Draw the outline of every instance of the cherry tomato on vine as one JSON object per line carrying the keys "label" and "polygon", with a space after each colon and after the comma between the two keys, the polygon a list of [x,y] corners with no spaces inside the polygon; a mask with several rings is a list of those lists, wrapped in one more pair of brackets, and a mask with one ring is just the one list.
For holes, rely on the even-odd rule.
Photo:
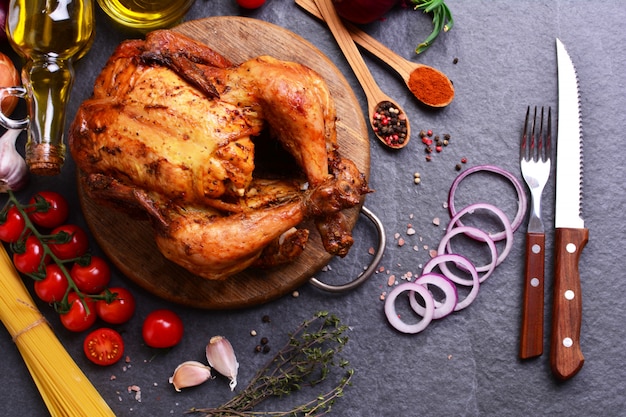
{"label": "cherry tomato on vine", "polygon": [[182,339],[184,328],[183,323],[179,316],[171,310],[162,309],[152,311],[145,319],[142,328],[142,335],[145,342],[148,346],[155,348],[169,348],[178,344]]}
{"label": "cherry tomato on vine", "polygon": [[29,205],[47,203],[48,207],[46,211],[35,211],[35,208],[30,208],[28,212],[28,216],[35,225],[51,229],[62,225],[67,220],[69,213],[69,206],[67,200],[59,193],[52,191],[39,191],[29,200]]}
{"label": "cherry tomato on vine", "polygon": [[34,290],[37,296],[43,301],[49,303],[62,301],[69,286],[68,281],[62,270],[57,264],[52,263],[46,266],[46,274],[44,278],[40,280],[36,280],[34,284]]}
{"label": "cherry tomato on vine", "polygon": [[[81,332],[86,330],[94,324],[97,318],[96,308],[96,304],[91,298],[86,298],[82,301],[76,292],[70,292],[68,295],[68,303],[69,307],[68,311],[60,314],[60,320],[64,327],[69,330],[75,332]],[[86,304],[89,310],[88,312],[85,306]]]}
{"label": "cherry tomato on vine", "polygon": [[260,7],[264,4],[265,4],[266,0],[236,0],[238,5],[244,8],[251,9],[259,8]]}
{"label": "cherry tomato on vine", "polygon": [[[116,297],[110,301],[106,299],[97,300],[96,307],[97,315],[104,321],[111,324],[123,324],[130,320],[135,311],[136,305],[135,299],[131,292],[128,289],[120,287],[112,287],[107,290]],[[106,296],[106,292],[102,294]]]}
{"label": "cherry tomato on vine", "polygon": [[65,224],[52,230],[51,235],[55,235],[61,233],[70,237],[66,243],[57,243],[49,242],[49,248],[60,260],[67,260],[77,258],[85,254],[89,248],[89,240],[85,231],[79,226],[72,224]]}
{"label": "cherry tomato on vine", "polygon": [[15,206],[11,206],[6,213],[6,218],[0,225],[0,240],[9,243],[13,243],[17,241],[20,237],[25,227],[25,222],[23,217]]}
{"label": "cherry tomato on vine", "polygon": [[33,235],[29,235],[24,244],[23,249],[20,244],[20,250],[14,250],[13,257],[13,263],[18,271],[24,274],[34,274],[43,271],[44,266],[50,262],[49,256],[45,255],[44,248],[39,239]]}
{"label": "cherry tomato on vine", "polygon": [[83,265],[78,262],[74,263],[70,271],[70,275],[76,285],[81,292],[88,294],[98,294],[104,290],[110,282],[111,276],[111,271],[107,262],[100,257],[91,255],[87,265]]}
{"label": "cherry tomato on vine", "polygon": [[121,335],[115,330],[108,328],[100,328],[93,331],[86,336],[83,345],[83,350],[88,359],[92,362],[98,365],[105,366],[111,365],[117,362],[122,358],[124,351],[124,343]]}

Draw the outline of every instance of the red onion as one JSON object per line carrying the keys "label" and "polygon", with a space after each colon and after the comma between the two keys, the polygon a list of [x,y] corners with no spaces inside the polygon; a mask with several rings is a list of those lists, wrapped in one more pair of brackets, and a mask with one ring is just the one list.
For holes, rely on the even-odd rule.
{"label": "red onion", "polygon": [[[432,295],[425,286],[411,282],[406,282],[395,287],[387,296],[384,308],[385,314],[392,327],[401,332],[411,334],[415,334],[421,332],[429,325],[433,318],[434,312],[434,301]],[[425,307],[423,317],[418,323],[412,324],[408,324],[399,318],[395,306],[395,302],[399,294],[406,291],[410,291],[417,292],[423,299]]]}
{"label": "red onion", "polygon": [[[492,212],[498,216],[504,226],[505,240],[505,246],[501,252],[500,251],[496,262],[496,266],[501,264],[511,251],[513,240],[513,233],[512,226],[508,218],[504,212],[498,208],[490,204],[484,203],[475,203],[477,204],[472,204],[460,211],[452,218],[446,230],[448,234],[459,222],[460,218],[466,214],[474,212],[479,209],[486,209]],[[483,240],[470,232],[466,233],[468,236],[477,240]],[[452,253],[450,242],[448,242],[446,249],[448,253]],[[484,272],[486,267],[477,268],[478,272]],[[493,241],[493,234],[488,235]]]}
{"label": "red onion", "polygon": [[436,256],[426,263],[423,269],[423,274],[427,274],[434,270],[435,267],[439,266],[439,269],[443,271],[440,265],[447,262],[451,262],[469,272],[473,279],[469,281],[453,274],[447,275],[443,275],[447,278],[457,284],[465,286],[471,286],[472,288],[467,296],[461,301],[457,301],[454,311],[458,311],[463,309],[470,305],[476,298],[480,287],[479,277],[475,267],[467,258],[457,254],[442,254]]}
{"label": "red onion", "polygon": [[0,42],[4,42],[7,41],[6,27],[6,23],[7,13],[10,1],[11,0],[0,0]]}
{"label": "red onion", "polygon": [[[498,256],[497,255],[497,249],[494,242],[487,233],[477,228],[466,226],[459,226],[454,228],[449,232],[444,235],[439,245],[438,250],[439,255],[446,253],[446,247],[448,246],[448,242],[455,236],[462,233],[469,235],[469,233],[473,234],[481,241],[488,245],[492,259],[490,263],[484,266],[474,268],[479,272],[485,272],[479,279],[479,282],[484,282],[493,272],[495,268]],[[451,280],[454,275],[444,263],[440,267],[446,277],[447,277]]]}
{"label": "red onion", "polygon": [[[483,171],[493,172],[502,176],[509,180],[516,190],[518,197],[518,210],[511,224],[512,230],[515,231],[521,224],[526,214],[527,204],[527,199],[526,194],[519,180],[511,173],[499,167],[490,165],[480,165],[468,169],[462,172],[454,181],[450,189],[448,199],[448,205],[450,216],[453,217],[457,214],[454,203],[455,198],[455,194],[460,182],[469,175],[476,172]],[[490,237],[494,241],[498,241],[504,239],[507,233],[503,231]],[[460,221],[456,222],[460,226],[464,226]]]}
{"label": "red onion", "polygon": [[[435,299],[435,307],[433,317],[433,319],[439,319],[444,317],[453,312],[456,306],[458,299],[457,289],[451,281],[443,275],[432,273],[423,273],[414,283],[425,286],[428,290],[428,285],[432,285],[439,288],[445,294],[445,299],[443,303],[438,303]],[[425,307],[420,304],[417,300],[413,291],[409,294],[411,306],[415,312],[421,316],[424,316],[425,312]]]}
{"label": "red onion", "polygon": [[353,23],[361,24],[365,24],[373,22],[379,19],[399,2],[397,0],[333,0],[333,4],[338,14],[343,18]]}

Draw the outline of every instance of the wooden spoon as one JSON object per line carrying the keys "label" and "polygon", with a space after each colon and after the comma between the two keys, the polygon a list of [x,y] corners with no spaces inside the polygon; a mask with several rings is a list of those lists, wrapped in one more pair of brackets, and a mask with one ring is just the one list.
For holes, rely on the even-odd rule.
{"label": "wooden spoon", "polygon": [[396,149],[400,149],[407,145],[410,139],[410,126],[404,110],[380,89],[366,65],[358,49],[334,8],[331,0],[314,0],[317,7],[330,29],[367,96],[369,121],[377,138],[387,146]]}
{"label": "wooden spoon", "polygon": [[[400,75],[411,92],[419,101],[431,107],[444,107],[451,103],[455,94],[453,85],[446,75],[440,71],[427,65],[412,62],[395,53],[385,45],[350,23],[344,23],[345,27],[353,40],[389,66]],[[313,0],[295,0],[298,5],[316,17],[325,20],[320,11]]]}

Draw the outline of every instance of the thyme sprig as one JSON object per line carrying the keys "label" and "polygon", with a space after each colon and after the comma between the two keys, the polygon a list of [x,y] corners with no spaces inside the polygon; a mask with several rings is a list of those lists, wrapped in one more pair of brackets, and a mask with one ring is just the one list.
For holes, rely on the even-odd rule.
{"label": "thyme sprig", "polygon": [[[192,408],[189,413],[202,413],[207,417],[216,417],[237,416],[241,417],[264,416],[278,417],[291,416],[295,417],[302,416],[311,417],[329,414],[336,399],[343,396],[345,387],[350,385],[354,370],[348,368],[349,364],[347,360],[336,357],[343,349],[349,338],[342,334],[348,329],[337,317],[326,312],[319,312],[313,317],[303,322],[290,336],[289,340],[264,367],[259,370],[245,389],[239,394],[217,408]],[[343,375],[334,387],[310,400],[287,411],[252,411],[253,407],[271,397],[281,397],[300,390],[306,386],[314,386],[329,378],[332,370],[337,367],[344,370]]]}
{"label": "thyme sprig", "polygon": [[416,47],[416,53],[419,54],[423,52],[430,47],[433,42],[442,30],[446,32],[453,28],[454,21],[451,12],[444,0],[409,0],[414,6],[414,10],[421,10],[425,13],[432,13],[433,29],[427,38]]}

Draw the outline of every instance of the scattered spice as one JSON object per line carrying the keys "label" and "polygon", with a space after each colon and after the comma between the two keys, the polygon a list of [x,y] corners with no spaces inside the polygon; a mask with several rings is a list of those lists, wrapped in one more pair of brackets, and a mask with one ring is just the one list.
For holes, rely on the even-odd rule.
{"label": "scattered spice", "polygon": [[376,135],[384,141],[388,146],[395,147],[403,145],[407,139],[408,129],[406,115],[392,103],[388,101],[382,101],[376,108],[372,118],[372,127]]}

